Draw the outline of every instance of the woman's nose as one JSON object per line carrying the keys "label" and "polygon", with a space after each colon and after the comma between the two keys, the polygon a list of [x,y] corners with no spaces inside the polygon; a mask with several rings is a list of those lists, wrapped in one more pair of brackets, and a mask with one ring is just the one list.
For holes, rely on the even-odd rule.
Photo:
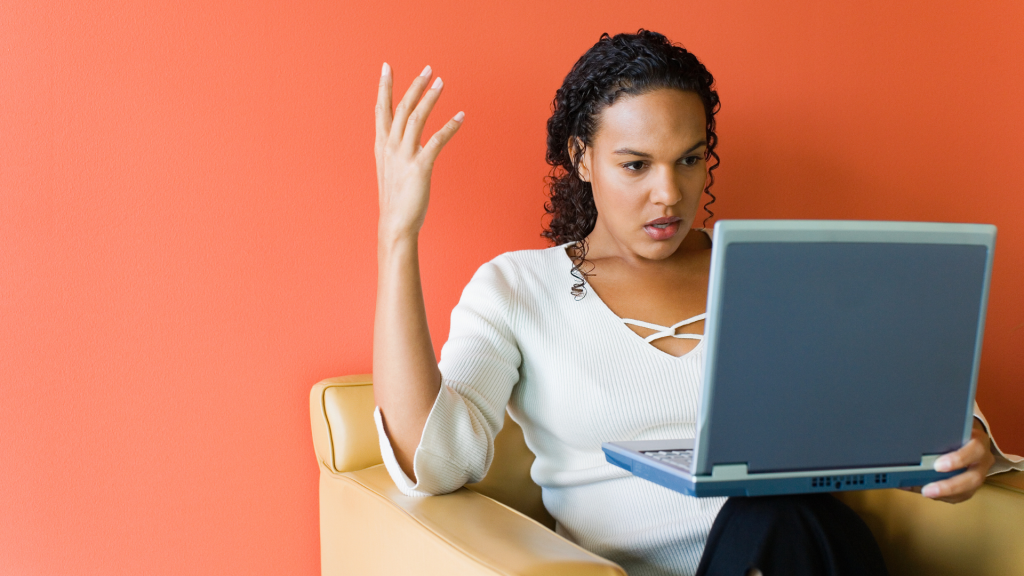
{"label": "woman's nose", "polygon": [[660,174],[654,185],[651,196],[651,201],[657,204],[662,204],[667,206],[671,206],[679,202],[683,197],[680,186],[672,172]]}

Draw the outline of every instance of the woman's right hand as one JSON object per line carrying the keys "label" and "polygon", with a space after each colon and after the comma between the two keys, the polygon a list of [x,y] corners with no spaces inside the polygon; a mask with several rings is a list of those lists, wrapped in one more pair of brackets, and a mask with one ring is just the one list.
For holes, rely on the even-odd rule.
{"label": "woman's right hand", "polygon": [[389,66],[385,63],[382,70],[376,107],[376,130],[375,151],[380,209],[378,234],[381,241],[393,241],[418,235],[424,220],[429,200],[430,179],[434,163],[440,151],[460,127],[464,116],[463,112],[458,113],[430,138],[425,146],[419,145],[426,120],[439,97],[443,86],[439,76],[428,90],[431,73],[430,65],[414,81],[392,115],[392,94],[393,76]]}

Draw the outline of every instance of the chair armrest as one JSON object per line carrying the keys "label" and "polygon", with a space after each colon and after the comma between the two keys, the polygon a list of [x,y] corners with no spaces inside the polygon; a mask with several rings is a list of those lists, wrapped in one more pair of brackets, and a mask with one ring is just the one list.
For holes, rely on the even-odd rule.
{"label": "chair armrest", "polygon": [[[312,434],[317,461],[323,471],[336,474],[359,470],[382,463],[376,427],[372,416],[375,408],[371,373],[330,378],[321,381],[311,389],[309,400]],[[556,523],[543,506],[540,487],[534,484],[530,476],[530,469],[534,456],[526,446],[521,428],[506,414],[503,429],[495,439],[494,458],[487,476],[482,482],[467,485],[468,488],[519,510],[553,530]]]}
{"label": "chair armrest", "polygon": [[310,392],[310,411],[312,434],[317,460],[322,469],[330,473],[354,471],[382,463],[376,428],[373,418],[375,406],[371,374],[328,378],[313,386]]}
{"label": "chair armrest", "polygon": [[416,574],[425,576],[494,575],[515,576],[625,576],[625,572],[617,565],[574,544],[530,518],[490,498],[464,488],[447,495],[415,498],[403,495],[394,484],[383,465],[338,475],[321,471],[320,498],[322,572],[324,576],[339,576],[343,574],[378,575]]}
{"label": "chair armrest", "polygon": [[956,575],[989,576],[1017,573],[1024,564],[1024,530],[1020,529],[1024,511],[1024,472],[1008,472],[991,476],[970,500],[957,504],[934,501],[915,493],[895,489],[845,492],[835,494],[861,515],[878,540],[890,572],[894,576],[925,574],[936,576],[952,576]]}

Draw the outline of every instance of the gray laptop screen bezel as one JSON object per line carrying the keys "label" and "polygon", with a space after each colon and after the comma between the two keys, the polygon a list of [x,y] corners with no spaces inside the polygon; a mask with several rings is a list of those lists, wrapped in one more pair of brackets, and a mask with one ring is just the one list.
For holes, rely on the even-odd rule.
{"label": "gray laptop screen bezel", "polygon": [[820,242],[903,243],[981,245],[987,248],[981,303],[976,337],[969,398],[965,410],[965,421],[962,441],[966,442],[971,436],[974,399],[976,390],[995,243],[996,227],[988,224],[973,224],[879,221],[803,220],[721,220],[715,224],[714,229],[705,328],[705,381],[702,391],[694,455],[694,474],[710,474],[707,431],[714,397],[713,387],[716,363],[716,321],[721,305],[727,248],[732,243],[755,242]]}

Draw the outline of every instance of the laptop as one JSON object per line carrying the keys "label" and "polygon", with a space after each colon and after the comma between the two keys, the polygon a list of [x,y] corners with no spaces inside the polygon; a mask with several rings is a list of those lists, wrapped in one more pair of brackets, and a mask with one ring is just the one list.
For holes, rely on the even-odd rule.
{"label": "laptop", "polygon": [[937,457],[961,447],[971,436],[975,394],[996,231],[994,225],[908,222],[797,220],[723,220],[715,224],[704,339],[705,369],[695,438],[607,442],[602,445],[607,461],[647,480],[691,496],[750,496],[918,486],[962,472],[937,472],[932,468]]}

